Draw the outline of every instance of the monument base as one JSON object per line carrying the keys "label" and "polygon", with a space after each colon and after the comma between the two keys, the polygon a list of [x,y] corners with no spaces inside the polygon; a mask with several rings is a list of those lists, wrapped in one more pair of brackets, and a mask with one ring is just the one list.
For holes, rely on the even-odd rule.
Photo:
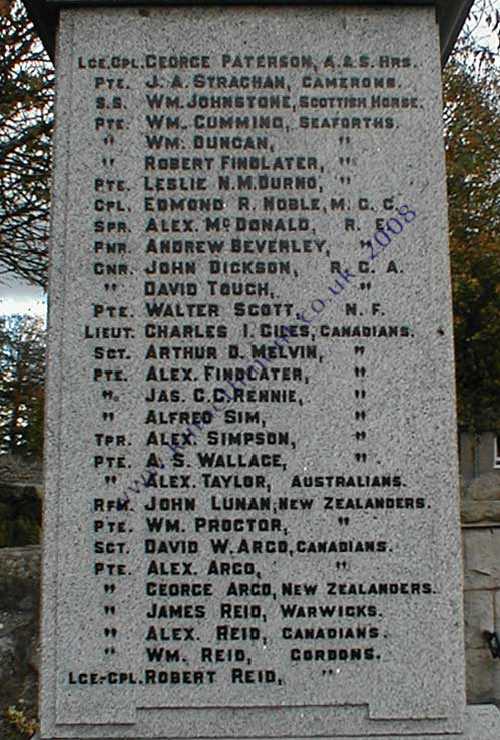
{"label": "monument base", "polygon": [[398,735],[368,735],[360,736],[346,735],[335,737],[334,740],[364,740],[367,738],[373,738],[373,740],[498,740],[500,737],[500,710],[494,705],[470,705],[466,707],[464,732],[460,734],[438,734]]}
{"label": "monument base", "polygon": [[498,740],[500,737],[500,710],[494,705],[470,705],[466,707],[464,732],[460,734],[437,734],[373,735],[355,736],[351,735],[336,736],[333,740],[365,740],[368,738],[373,738],[373,740]]}
{"label": "monument base", "polygon": [[[464,732],[460,734],[447,734],[389,735],[350,735],[336,736],[330,740],[366,740],[370,738],[377,740],[498,740],[500,736],[500,711],[495,705],[470,705],[466,707]],[[283,738],[279,740],[311,740],[311,738]],[[31,740],[42,740],[41,736],[38,732]],[[115,738],[112,740],[130,740],[130,738]],[[238,738],[238,740],[254,740],[251,738]],[[93,737],[93,740],[106,740],[106,739]],[[54,738],[44,738],[43,740],[57,740]],[[321,736],[322,740],[327,740],[326,736]],[[134,740],[146,740],[142,738],[134,738]],[[79,740],[90,740],[83,737]],[[156,740],[164,740],[162,737]],[[264,740],[261,736],[260,740]]]}

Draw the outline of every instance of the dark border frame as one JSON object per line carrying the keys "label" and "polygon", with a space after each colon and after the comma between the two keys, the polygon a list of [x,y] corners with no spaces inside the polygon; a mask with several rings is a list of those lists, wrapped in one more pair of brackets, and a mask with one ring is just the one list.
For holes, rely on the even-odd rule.
{"label": "dark border frame", "polygon": [[[155,6],[180,7],[184,6],[239,5],[260,6],[269,5],[305,5],[304,0],[274,0],[274,2],[266,2],[262,0],[246,0],[246,2],[236,2],[232,0],[159,0],[152,2],[148,0],[23,0],[30,18],[33,22],[45,48],[51,59],[55,61],[55,44],[58,22],[59,9],[78,7],[100,7]],[[306,3],[309,8],[312,4],[323,5],[390,6],[435,6],[440,30],[441,58],[444,66],[450,54],[474,0],[380,0],[376,1],[364,0],[315,0],[314,3]]]}

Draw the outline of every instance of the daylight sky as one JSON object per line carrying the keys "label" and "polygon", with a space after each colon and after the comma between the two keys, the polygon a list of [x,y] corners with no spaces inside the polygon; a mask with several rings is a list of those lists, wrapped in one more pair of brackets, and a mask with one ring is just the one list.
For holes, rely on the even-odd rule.
{"label": "daylight sky", "polygon": [[[32,286],[21,281],[12,276],[6,276],[2,275],[0,278],[0,315],[19,313],[23,314],[26,313],[46,318],[47,304],[47,298],[42,289]],[[483,20],[473,28],[474,34],[477,40],[493,49],[496,49],[497,40]]]}
{"label": "daylight sky", "polygon": [[39,316],[45,319],[46,313],[46,296],[42,289],[22,282],[11,276],[0,276],[0,277],[0,315],[8,315],[16,313]]}

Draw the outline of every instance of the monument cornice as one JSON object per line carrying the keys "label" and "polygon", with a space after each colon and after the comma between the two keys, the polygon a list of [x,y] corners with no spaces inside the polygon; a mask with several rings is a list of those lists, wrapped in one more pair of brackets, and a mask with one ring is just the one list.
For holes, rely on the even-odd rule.
{"label": "monument cornice", "polygon": [[[127,0],[23,0],[29,15],[51,59],[55,60],[55,41],[59,10],[63,8],[94,7],[160,6],[180,7],[184,6],[237,5],[261,6],[266,5],[305,5],[299,0],[276,0],[268,3],[261,0],[248,0],[244,3],[227,0],[205,0],[201,2],[193,0]],[[333,0],[316,0],[315,4],[319,5],[370,6],[435,6],[440,30],[441,59],[444,66],[450,54],[474,0],[378,0],[378,2],[364,2],[360,0],[344,0],[340,3]]]}

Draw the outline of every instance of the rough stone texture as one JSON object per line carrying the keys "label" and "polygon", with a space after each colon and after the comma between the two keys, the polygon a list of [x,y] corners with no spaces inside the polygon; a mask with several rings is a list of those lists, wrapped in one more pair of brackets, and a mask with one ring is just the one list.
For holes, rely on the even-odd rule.
{"label": "rough stone texture", "polygon": [[35,458],[28,458],[10,454],[2,454],[0,457],[0,481],[6,482],[31,484],[37,486],[41,486],[43,481],[43,465],[41,461]]}
{"label": "rough stone texture", "polygon": [[11,728],[6,726],[3,714],[6,708],[13,705],[23,710],[28,718],[37,717],[37,693],[39,662],[38,626],[39,612],[40,560],[40,547],[35,546],[22,548],[0,548],[0,738],[8,737]]}
{"label": "rough stone texture", "polygon": [[[304,9],[108,9],[61,12],[52,284],[47,505],[44,636],[43,734],[88,735],[122,732],[125,736],[255,735],[460,732],[464,707],[463,653],[452,378],[452,343],[437,17],[432,8],[335,8],[323,6]],[[152,559],[144,547],[145,520],[139,504],[129,511],[125,553],[128,578],[117,582],[115,597],[103,596],[105,578],[95,579],[90,516],[92,500],[113,484],[93,465],[98,431],[126,432],[128,474],[118,469],[116,492],[139,476],[148,457],[145,400],[146,308],[143,278],[145,223],[165,215],[163,205],[145,205],[144,163],[147,91],[155,84],[147,62],[149,53],[207,55],[212,72],[225,74],[223,54],[313,54],[306,67],[323,77],[332,75],[327,57],[337,54],[336,68],[366,68],[366,76],[385,75],[392,92],[414,102],[388,111],[376,96],[365,99],[369,117],[335,103],[335,129],[306,128],[302,119],[322,124],[323,112],[302,111],[303,70],[291,64],[285,75],[292,104],[281,109],[284,126],[269,132],[270,154],[314,156],[321,162],[317,209],[298,206],[311,217],[304,229],[329,241],[332,258],[352,269],[371,254],[358,240],[374,234],[388,199],[414,214],[392,250],[401,271],[391,274],[389,251],[372,255],[373,269],[344,300],[357,302],[363,319],[348,319],[343,297],[335,306],[327,291],[335,265],[319,253],[297,255],[291,271],[272,283],[272,300],[291,301],[290,321],[323,294],[332,305],[323,324],[343,322],[402,326],[397,334],[359,333],[330,342],[311,332],[324,354],[303,382],[292,378],[300,403],[257,405],[269,428],[288,428],[298,441],[265,476],[274,500],[290,494],[293,477],[339,473],[359,475],[354,483],[329,484],[339,495],[367,495],[364,475],[396,474],[404,483],[388,483],[414,504],[375,512],[357,511],[344,519],[316,505],[310,513],[287,511],[278,520],[288,547],[284,556],[255,558],[276,599],[263,602],[266,620],[258,636],[244,645],[251,668],[269,669],[278,681],[232,679],[232,666],[218,666],[218,682],[146,684],[145,616],[151,603],[145,599],[144,575]],[[349,567],[334,583],[404,584],[406,590],[377,599],[373,620],[379,631],[363,661],[319,657],[295,662],[283,635],[284,580],[318,585],[318,595],[305,605],[333,603],[325,587],[337,570]],[[121,199],[130,235],[130,272],[109,294],[92,269],[92,251],[80,249],[94,238],[96,179],[112,157],[125,186]],[[97,301],[127,308],[112,326],[129,327],[134,337],[122,368],[127,377],[126,403],[113,403],[114,426],[102,425],[110,406],[101,389],[115,386],[88,382],[96,365],[92,342],[84,341],[84,329],[103,326],[105,317],[92,311]],[[104,60],[102,69],[121,69],[124,128],[114,131],[96,127],[96,58]],[[192,69],[179,89],[183,157],[208,151],[210,121],[195,123],[206,108],[193,109]],[[207,172],[210,190],[220,195],[226,258],[244,211],[236,189],[218,185],[223,166],[218,151],[216,172]],[[215,516],[198,456],[210,450],[204,435],[184,455],[195,486],[200,517]],[[224,589],[219,578],[205,616],[191,621],[200,645],[221,646],[215,631]],[[230,337],[246,352],[242,322],[222,292],[214,301]],[[211,543],[187,515],[181,523],[200,548],[193,560],[197,573],[206,575]],[[326,558],[295,546],[305,537],[309,543],[338,537],[349,553],[344,567],[331,549]],[[182,647],[187,670],[204,669],[196,639]],[[251,193],[251,217],[271,219],[264,192]],[[199,299],[209,299],[207,259],[200,258],[196,278]],[[377,555],[349,550],[350,543],[383,538]],[[367,411],[354,412],[352,398],[366,375]],[[364,609],[369,591],[338,594],[334,604],[350,601]],[[330,202],[345,195],[356,229]],[[368,440],[364,462],[353,455],[354,435]],[[97,681],[83,689],[73,678],[96,671]],[[116,658],[109,659],[109,628],[116,629]],[[134,679],[112,686],[110,668]],[[367,353],[358,367],[356,336],[371,338],[359,348]],[[201,234],[210,233],[202,212],[193,221]],[[212,345],[227,359],[227,342],[217,340]],[[173,79],[158,66],[161,85]],[[398,59],[390,75],[384,59]],[[221,136],[234,124],[217,124]],[[116,617],[103,611],[112,601]],[[256,123],[259,136],[267,125]]]}
{"label": "rough stone texture", "polygon": [[[500,708],[500,661],[497,657],[493,662],[490,654],[487,659],[485,656],[483,670],[488,669],[493,673],[493,690],[491,695],[491,699],[487,703],[497,704],[495,705]],[[475,701],[475,687],[472,681],[471,690],[471,696]],[[494,662],[493,666],[490,664]]]}
{"label": "rough stone texture", "polygon": [[[464,718],[464,733],[459,735],[454,734],[442,735],[420,735],[404,736],[410,740],[498,740],[500,728],[499,720],[500,716],[498,711],[495,707],[467,707]],[[391,734],[390,736],[384,735],[378,735],[376,740],[404,740],[403,736],[398,736]],[[362,740],[364,739],[351,734],[348,736],[337,736],[337,740]],[[291,738],[284,734],[281,740],[305,740],[304,738],[296,737]],[[32,740],[40,740],[38,733]],[[238,740],[250,740],[242,736]],[[122,738],[115,736],[115,740],[122,740]],[[141,737],[134,740],[144,740]]]}
{"label": "rough stone texture", "polygon": [[500,563],[495,554],[499,537],[497,529],[477,527],[479,528],[467,528],[463,530],[464,546],[464,574],[465,590],[494,589],[500,574]]}
{"label": "rough stone texture", "polygon": [[[39,666],[38,625],[38,591],[40,572],[40,547],[0,549],[0,625],[0,715],[8,705],[25,706],[28,716],[37,716],[36,686]],[[500,707],[500,660],[493,659],[480,634],[482,628],[491,629],[491,599],[495,597],[495,616],[500,620],[500,583],[497,591],[465,591],[465,617],[467,645],[466,656],[467,700],[469,704],[484,703],[493,703]],[[0,737],[3,728],[0,722]]]}
{"label": "rough stone texture", "polygon": [[471,524],[488,523],[495,524],[500,523],[500,501],[495,501],[476,500],[478,501],[465,501],[462,505],[462,522],[466,524]]}
{"label": "rough stone texture", "polygon": [[461,489],[461,514],[462,522],[466,524],[493,523],[500,523],[500,470],[483,474],[465,484]]}
{"label": "rough stone texture", "polygon": [[495,591],[494,599],[495,621],[499,620],[500,623],[500,586],[499,589]]}
{"label": "rough stone texture", "polygon": [[487,527],[471,528],[467,527],[463,530],[464,546],[465,586],[464,601],[466,645],[467,683],[467,691],[468,701],[472,703],[493,702],[500,707],[500,660],[492,657],[482,632],[486,630],[490,632],[495,631],[500,635],[500,529]]}
{"label": "rough stone texture", "polygon": [[498,697],[494,697],[494,692],[495,674],[499,672],[496,663],[488,649],[477,649],[466,651],[467,661],[466,681],[468,701],[472,704],[488,704],[496,702],[498,707]]}
{"label": "rough stone texture", "polygon": [[[0,548],[0,558],[2,571],[2,577],[9,579],[25,579],[27,583],[38,583],[40,579],[40,572],[41,550],[40,546],[35,545],[26,547],[12,548]],[[16,593],[10,590],[5,592],[5,598],[9,600],[9,603],[17,599]]]}
{"label": "rough stone texture", "polygon": [[472,498],[472,499],[484,501],[500,501],[500,471],[497,471],[481,475],[470,483],[468,487],[468,492]]}
{"label": "rough stone texture", "polygon": [[[38,629],[38,587],[40,575],[40,547],[35,547],[0,549],[0,714],[8,706],[14,704],[25,709],[27,716],[37,716],[37,703],[36,688],[39,662]],[[484,629],[492,630],[494,624],[500,624],[500,577],[495,576],[495,543],[500,542],[500,530],[492,528],[466,529],[464,535],[467,557],[467,589],[464,594],[467,696],[468,703],[493,703],[500,707],[500,660],[493,659],[482,635]],[[40,482],[42,473],[39,465],[26,465],[26,461],[2,455],[0,467],[0,499],[4,492],[11,491],[21,495],[32,494],[33,485],[37,485],[37,496],[41,498]],[[491,519],[487,512],[497,509],[500,516],[499,502],[487,500],[496,492],[497,475],[493,475],[480,478],[467,491],[469,500],[474,495],[477,500],[462,504],[462,522],[487,522]],[[9,731],[0,716],[0,735]]]}
{"label": "rough stone texture", "polygon": [[465,637],[465,642],[466,648],[485,648],[485,641],[483,633],[486,630],[491,632],[494,628],[494,593],[491,591],[466,591],[464,595]]}
{"label": "rough stone texture", "polygon": [[500,481],[500,468],[495,468],[495,450],[496,452],[495,434],[492,430],[491,432],[483,431],[476,436],[461,430],[460,435],[460,455],[461,471],[467,485],[478,481],[485,478],[486,488],[496,487],[498,491],[498,485]]}

